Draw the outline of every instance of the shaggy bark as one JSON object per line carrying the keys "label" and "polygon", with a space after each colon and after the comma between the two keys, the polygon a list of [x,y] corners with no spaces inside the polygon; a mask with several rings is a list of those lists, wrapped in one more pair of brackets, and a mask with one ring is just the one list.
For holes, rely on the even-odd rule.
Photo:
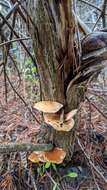
{"label": "shaggy bark", "polygon": [[[73,1],[67,0],[43,0],[45,1],[39,0],[35,1],[31,0],[28,5],[29,13],[32,19],[34,24],[30,24],[30,31],[32,36],[34,49],[35,57],[37,61],[37,65],[40,78],[41,88],[42,100],[48,100],[60,102],[64,105],[64,112],[68,112],[72,109],[77,108],[78,104],[76,103],[74,104],[74,100],[70,101],[69,97],[66,93],[67,87],[69,83],[73,77],[78,71],[80,62],[79,63],[80,49],[78,41],[78,28],[74,17],[72,13],[73,7]],[[56,146],[61,147],[67,152],[66,160],[70,160],[73,152],[73,148],[75,136],[75,128],[69,132],[60,132],[55,130],[47,125],[42,125],[41,132],[38,137],[39,138],[38,142],[46,143],[51,142]],[[77,97],[77,90],[74,89],[70,94],[75,100]],[[77,99],[75,102],[78,102]]]}

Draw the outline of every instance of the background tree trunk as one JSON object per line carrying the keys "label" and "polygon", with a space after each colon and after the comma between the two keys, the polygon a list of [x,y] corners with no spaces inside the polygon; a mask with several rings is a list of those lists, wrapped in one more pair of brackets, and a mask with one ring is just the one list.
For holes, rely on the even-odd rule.
{"label": "background tree trunk", "polygon": [[[77,99],[75,102],[67,96],[67,88],[69,83],[73,77],[78,72],[79,64],[80,49],[78,41],[78,30],[75,18],[73,14],[73,10],[75,7],[72,0],[42,0],[30,0],[28,5],[29,13],[32,19],[34,24],[30,24],[30,31],[32,36],[34,49],[35,57],[37,61],[37,65],[40,78],[42,98],[42,100],[48,100],[60,102],[64,105],[64,112],[68,112],[72,109],[77,108]],[[41,127],[41,133],[39,134],[41,141],[47,143],[51,141],[55,146],[61,147],[66,150],[67,154],[67,161],[71,158],[73,150],[73,144],[75,137],[75,128],[68,132],[60,132],[55,130],[46,124]],[[72,99],[79,98],[74,94],[78,92],[74,88],[73,92],[69,95],[74,98]]]}

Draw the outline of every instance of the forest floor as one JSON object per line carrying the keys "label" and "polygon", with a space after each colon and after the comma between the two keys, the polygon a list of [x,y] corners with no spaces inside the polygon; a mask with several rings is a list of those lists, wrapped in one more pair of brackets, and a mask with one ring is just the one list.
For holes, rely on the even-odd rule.
{"label": "forest floor", "polygon": [[[20,153],[20,152],[8,154],[0,154],[0,189],[3,190],[56,190],[107,190],[107,83],[106,85],[107,77],[105,80],[100,74],[100,79],[96,81],[90,82],[87,88],[84,102],[81,102],[78,114],[78,120],[77,135],[75,145],[75,151],[70,163],[51,166],[47,169],[41,164],[32,164],[28,159],[28,153]],[[13,92],[9,84],[7,88],[8,93],[7,96],[7,104],[5,101],[5,88],[4,79],[2,75],[0,78],[0,143],[19,142],[17,143],[28,142],[34,142],[36,134],[39,132],[40,126],[35,120],[34,118],[27,108],[17,95]],[[23,96],[23,88],[25,92],[24,83],[18,88],[18,93]],[[11,79],[12,84],[16,87],[16,78],[14,75]],[[35,116],[40,120],[41,118],[39,113],[34,110],[32,110]],[[72,171],[78,175],[74,177],[66,175]],[[26,83],[27,89],[24,95],[27,94],[27,90],[30,89],[30,83]],[[33,90],[36,92],[39,86],[36,83]],[[29,105],[30,92],[27,97],[26,95],[26,100]],[[30,103],[32,104],[35,99],[33,96]]]}

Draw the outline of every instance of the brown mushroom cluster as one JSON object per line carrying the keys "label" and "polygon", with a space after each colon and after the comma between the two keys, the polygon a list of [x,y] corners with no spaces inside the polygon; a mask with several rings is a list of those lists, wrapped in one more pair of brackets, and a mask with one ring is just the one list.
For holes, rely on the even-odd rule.
{"label": "brown mushroom cluster", "polygon": [[[50,101],[41,101],[34,104],[34,108],[42,112],[43,112],[44,117],[44,121],[48,124],[50,124],[55,130],[60,131],[69,131],[73,128],[75,123],[73,118],[76,114],[77,113],[77,109],[75,109],[66,114],[64,112],[63,104],[59,103],[60,102]],[[39,152],[35,151],[29,155],[28,159],[33,162],[35,163],[38,162],[49,162],[58,164],[62,163],[66,155],[66,153],[63,149],[56,147],[49,151],[41,151]]]}
{"label": "brown mushroom cluster", "polygon": [[50,151],[41,151],[39,152],[35,151],[30,154],[28,158],[29,160],[35,163],[42,162],[48,162],[58,164],[62,163],[66,155],[66,153],[63,149],[55,147],[55,148]]}
{"label": "brown mushroom cluster", "polygon": [[55,130],[60,131],[69,131],[73,128],[75,123],[73,118],[76,114],[77,113],[77,109],[75,109],[66,114],[64,114],[64,112],[63,105],[61,103],[53,101],[41,101],[39,102],[38,102],[34,104],[34,108],[35,108],[40,111],[43,112],[44,116],[44,120],[46,123],[51,125]]}

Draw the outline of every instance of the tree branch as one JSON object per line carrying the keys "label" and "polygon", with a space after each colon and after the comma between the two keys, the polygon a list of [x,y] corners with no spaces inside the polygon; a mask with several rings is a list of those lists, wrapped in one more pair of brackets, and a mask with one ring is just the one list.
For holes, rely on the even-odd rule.
{"label": "tree branch", "polygon": [[[11,8],[9,12],[6,16],[5,19],[8,20],[12,14],[17,8],[19,5],[20,4],[16,2],[12,8]],[[2,23],[0,23],[0,29],[4,26],[5,22],[4,19]]]}
{"label": "tree branch", "polygon": [[52,149],[53,147],[53,145],[51,144],[36,144],[28,143],[18,144],[14,143],[11,143],[7,144],[0,144],[0,153],[5,153],[18,152],[22,152],[37,151],[48,151]]}
{"label": "tree branch", "polygon": [[29,107],[28,105],[22,97],[17,91],[14,87],[9,78],[6,72],[6,76],[9,83],[11,87],[16,94],[21,100],[25,105],[29,111],[35,119],[36,120],[38,124],[42,124],[40,122],[32,111]]}
{"label": "tree branch", "polygon": [[31,39],[31,37],[27,37],[25,38],[18,38],[7,41],[4,42],[0,44],[0,47],[4,45],[5,45],[15,42],[23,40],[27,40]]}
{"label": "tree branch", "polygon": [[86,35],[92,32],[86,24],[81,20],[79,16],[76,15],[78,23],[80,30],[84,33],[82,34]]}
{"label": "tree branch", "polygon": [[103,47],[105,48],[101,48],[94,51],[85,55],[82,57],[82,61],[83,61],[93,58],[93,59],[96,58],[100,58],[101,56],[102,60],[103,60],[107,59],[107,47]]}
{"label": "tree branch", "polygon": [[102,20],[103,28],[106,27],[106,20],[105,16],[107,3],[107,0],[104,0],[102,8]]}
{"label": "tree branch", "polygon": [[[0,11],[0,16],[9,28],[14,34],[18,39],[19,37],[19,35],[17,33],[8,22],[4,16],[3,16],[1,12]],[[34,58],[30,52],[29,50],[28,52],[28,50],[24,43],[22,42],[24,41],[20,41],[21,44],[25,50],[31,58],[36,67],[37,67],[36,62]]]}

